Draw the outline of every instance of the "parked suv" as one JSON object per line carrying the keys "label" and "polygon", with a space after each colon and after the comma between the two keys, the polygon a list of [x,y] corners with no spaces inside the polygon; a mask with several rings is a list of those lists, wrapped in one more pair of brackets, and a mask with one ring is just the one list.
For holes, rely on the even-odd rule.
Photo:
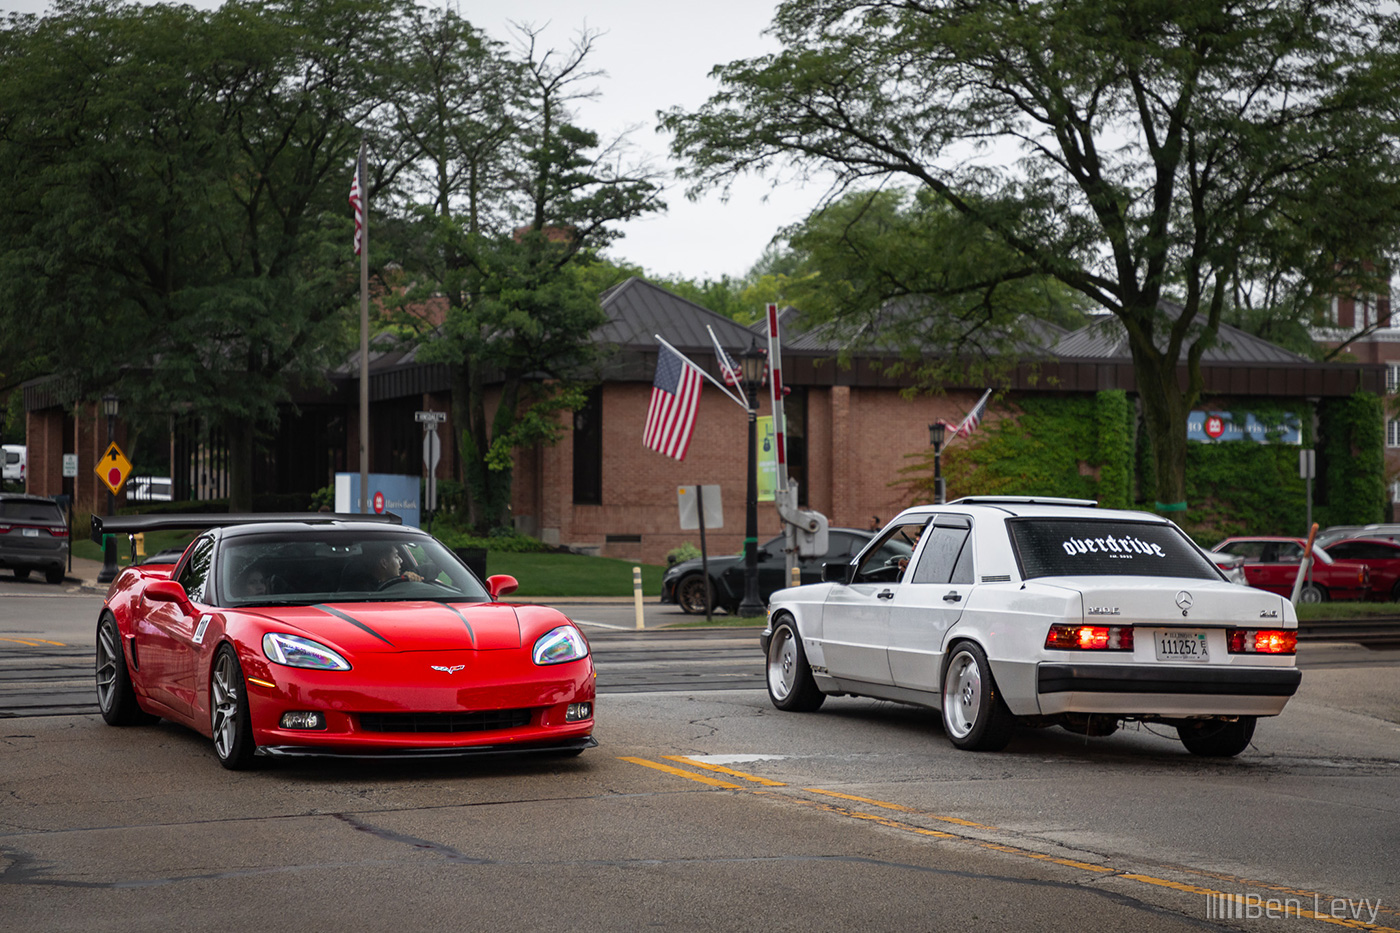
{"label": "parked suv", "polygon": [[58,584],[64,580],[67,563],[69,538],[67,525],[62,511],[53,500],[41,497],[17,494],[0,494],[0,568],[11,568],[18,579],[27,579],[32,570],[42,570],[49,583]]}

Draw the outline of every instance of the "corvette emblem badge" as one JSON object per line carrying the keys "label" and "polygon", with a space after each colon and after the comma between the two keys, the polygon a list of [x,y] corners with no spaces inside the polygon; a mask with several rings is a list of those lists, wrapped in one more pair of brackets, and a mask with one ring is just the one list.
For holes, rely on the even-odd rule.
{"label": "corvette emblem badge", "polygon": [[431,665],[431,669],[450,674],[455,673],[464,669],[465,665],[444,666],[442,665]]}

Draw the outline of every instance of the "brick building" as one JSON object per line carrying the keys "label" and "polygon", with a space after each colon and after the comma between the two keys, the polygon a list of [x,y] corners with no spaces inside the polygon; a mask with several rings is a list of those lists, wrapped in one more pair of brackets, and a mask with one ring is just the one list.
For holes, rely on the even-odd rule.
{"label": "brick building", "polygon": [[[748,423],[742,409],[712,386],[703,390],[692,444],[683,463],[642,446],[659,335],[715,376],[719,375],[707,328],[736,356],[761,335],[640,279],[631,279],[600,296],[608,321],[593,337],[609,349],[596,375],[598,384],[559,444],[516,451],[511,518],[518,529],[545,541],[611,557],[661,562],[667,551],[697,536],[678,529],[677,485],[720,485],[724,509],[724,526],[706,532],[711,553],[738,552],[743,538]],[[899,471],[928,452],[928,425],[938,419],[958,423],[979,398],[985,385],[947,385],[941,395],[906,395],[907,384],[887,374],[879,356],[856,355],[848,367],[835,362],[839,348],[813,333],[784,336],[783,361],[791,474],[800,484],[802,505],[825,514],[833,526],[870,527],[911,503]],[[333,375],[333,389],[297,401],[256,469],[255,491],[269,493],[308,491],[330,484],[333,473],[358,470],[357,358]],[[1376,362],[1318,364],[1228,327],[1203,362],[1207,397],[1316,399],[1385,390],[1386,366]],[[451,412],[448,366],[419,361],[416,350],[376,340],[370,362],[371,472],[421,473],[422,431],[413,414],[422,408]],[[1011,398],[1024,393],[1082,394],[1108,389],[1136,390],[1133,369],[1124,342],[1111,325],[1045,335],[1044,349],[1015,368],[1006,387]],[[79,452],[79,507],[101,508],[90,466],[106,445],[102,423],[89,405],[67,412],[52,384],[38,381],[25,387],[30,441],[31,490],[46,495],[63,491],[59,468],[62,452]],[[178,497],[214,498],[208,460],[201,469],[192,458],[218,446],[209,442],[172,441],[170,461]],[[760,540],[780,532],[775,508],[760,506]],[[457,471],[455,444],[445,442],[438,477],[451,478]],[[988,422],[1001,417],[995,402],[986,413]],[[441,437],[455,436],[450,419]],[[765,396],[759,414],[770,413]]]}

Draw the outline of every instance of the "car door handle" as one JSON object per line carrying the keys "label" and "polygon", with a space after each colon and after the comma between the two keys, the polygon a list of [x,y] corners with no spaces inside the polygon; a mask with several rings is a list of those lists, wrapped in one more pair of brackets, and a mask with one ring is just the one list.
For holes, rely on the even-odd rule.
{"label": "car door handle", "polygon": [[887,589],[876,594],[877,598],[884,599],[892,599],[895,595],[892,590]]}
{"label": "car door handle", "polygon": [[951,591],[943,596],[943,601],[953,602],[957,602],[961,601],[961,595],[956,591]]}

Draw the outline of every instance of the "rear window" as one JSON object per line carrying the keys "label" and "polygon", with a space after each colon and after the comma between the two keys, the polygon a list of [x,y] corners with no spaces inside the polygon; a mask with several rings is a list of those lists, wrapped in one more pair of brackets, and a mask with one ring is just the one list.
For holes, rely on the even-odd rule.
{"label": "rear window", "polygon": [[21,522],[33,522],[49,524],[65,524],[62,513],[56,504],[49,502],[35,502],[19,500],[0,501],[0,519]]}
{"label": "rear window", "polygon": [[1147,576],[1222,579],[1218,571],[1174,525],[1105,520],[1024,518],[1007,521],[1022,572],[1025,579],[1054,576]]}

